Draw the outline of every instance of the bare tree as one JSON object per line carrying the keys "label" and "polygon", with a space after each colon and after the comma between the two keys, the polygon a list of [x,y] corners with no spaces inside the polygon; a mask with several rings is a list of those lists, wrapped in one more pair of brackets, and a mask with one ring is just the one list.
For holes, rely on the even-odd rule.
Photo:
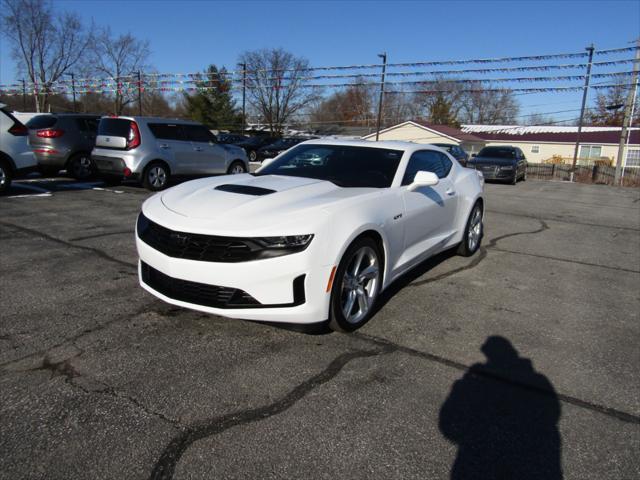
{"label": "bare tree", "polygon": [[479,82],[473,82],[475,83],[465,84],[465,93],[462,108],[460,112],[459,119],[461,123],[482,124],[507,124],[514,123],[518,115],[519,110],[519,106],[515,97],[511,90],[497,90],[490,87],[485,87]]}
{"label": "bare tree", "polygon": [[48,107],[52,84],[58,81],[75,66],[79,64],[91,37],[82,24],[78,15],[66,12],[54,12],[51,3],[41,0],[5,0],[2,2],[3,12],[2,17],[3,29],[11,44],[13,57],[16,61],[20,73],[24,74],[36,88],[38,95],[34,95],[34,105],[37,112],[44,111]]}
{"label": "bare tree", "polygon": [[309,62],[305,59],[294,55],[282,49],[264,49],[242,53],[239,61],[246,64],[247,92],[247,99],[270,129],[272,133],[277,133],[282,131],[285,124],[293,115],[299,112],[309,105],[317,98],[318,92],[304,87],[304,77],[308,75]]}
{"label": "bare tree", "polygon": [[[605,92],[599,91],[595,100],[595,104],[594,108],[590,109],[588,117],[592,125],[605,126],[621,126],[623,121],[624,113],[624,109],[627,99],[628,90],[629,86],[623,85],[617,85],[613,87],[607,88]],[[640,116],[640,94],[636,98],[636,106],[634,109],[634,118],[631,123],[636,124]]]}
{"label": "bare tree", "polygon": [[375,124],[375,115],[377,107],[375,101],[375,86],[361,78],[356,78],[352,85],[347,86],[344,90],[334,92],[327,98],[320,101],[310,109],[312,123],[319,124],[332,124],[350,126],[363,126],[371,124]]}
{"label": "bare tree", "polygon": [[433,81],[426,83],[420,87],[425,91],[414,95],[414,103],[416,110],[413,114],[417,117],[426,118],[428,122],[435,124],[439,124],[455,126],[459,126],[459,118],[462,110],[465,104],[465,95],[463,85],[450,79],[438,78]]}
{"label": "bare tree", "polygon": [[116,36],[112,34],[110,28],[106,27],[98,32],[92,47],[92,61],[95,73],[109,78],[112,90],[114,90],[113,99],[114,114],[120,115],[123,111],[124,107],[136,100],[138,95],[138,85],[137,72],[149,67],[146,62],[150,54],[149,41],[137,39],[129,33]]}

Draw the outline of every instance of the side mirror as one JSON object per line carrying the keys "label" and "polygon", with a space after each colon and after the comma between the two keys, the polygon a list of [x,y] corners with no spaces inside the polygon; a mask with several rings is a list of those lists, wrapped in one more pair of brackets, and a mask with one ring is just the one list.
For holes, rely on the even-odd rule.
{"label": "side mirror", "polygon": [[439,180],[438,176],[432,172],[422,171],[418,171],[415,176],[412,184],[409,185],[408,189],[411,191],[415,190],[421,187],[434,186],[438,184]]}

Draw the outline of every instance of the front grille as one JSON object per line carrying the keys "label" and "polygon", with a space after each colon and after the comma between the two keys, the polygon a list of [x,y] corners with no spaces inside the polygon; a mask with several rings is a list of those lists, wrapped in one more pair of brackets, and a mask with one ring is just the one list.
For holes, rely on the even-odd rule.
{"label": "front grille", "polygon": [[269,258],[299,252],[305,249],[308,244],[286,248],[274,249],[262,243],[260,238],[244,238],[206,235],[172,230],[155,223],[141,213],[138,218],[137,225],[137,233],[140,239],[151,247],[170,257],[183,259],[212,262],[233,263]]}
{"label": "front grille", "polygon": [[240,289],[206,284],[173,278],[155,269],[144,262],[141,262],[141,271],[142,281],[153,289],[169,298],[193,304],[225,309],[242,308],[264,308],[287,307],[300,305],[305,302],[304,280],[306,276],[302,275],[294,280],[293,285],[294,301],[289,304],[264,305],[259,302],[248,293]]}
{"label": "front grille", "polygon": [[153,248],[171,257],[185,259],[214,262],[239,262],[252,260],[257,258],[259,253],[262,249],[258,246],[239,238],[214,236],[174,231],[157,224],[141,216],[138,221],[138,234],[141,240]]}

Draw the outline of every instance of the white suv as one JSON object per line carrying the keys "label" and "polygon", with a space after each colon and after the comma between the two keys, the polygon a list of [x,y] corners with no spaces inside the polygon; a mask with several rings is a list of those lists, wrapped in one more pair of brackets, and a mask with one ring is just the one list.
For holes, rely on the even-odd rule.
{"label": "white suv", "polygon": [[170,176],[189,176],[246,173],[249,169],[248,161],[244,150],[236,146],[216,143],[216,138],[204,125],[193,122],[145,117],[103,117],[99,123],[95,147],[92,152],[91,159],[99,175],[138,180],[149,190],[161,190],[167,187]]}
{"label": "white suv", "polygon": [[37,170],[37,161],[28,143],[28,129],[17,119],[10,113],[5,104],[0,104],[0,193],[7,191],[14,177]]}

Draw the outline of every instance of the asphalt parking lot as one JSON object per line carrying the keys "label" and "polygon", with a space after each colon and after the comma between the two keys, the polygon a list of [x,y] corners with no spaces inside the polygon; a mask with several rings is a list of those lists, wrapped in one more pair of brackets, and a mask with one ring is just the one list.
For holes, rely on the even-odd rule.
{"label": "asphalt parking lot", "polygon": [[63,179],[18,181],[0,202],[0,358],[0,478],[328,478],[507,478],[628,479],[640,477],[640,190],[534,181],[511,185],[487,185],[486,231],[482,251],[468,259],[445,254],[429,261],[391,287],[375,317],[356,334],[309,333],[187,311],[160,302],[138,287],[133,230],[137,211],[149,192],[134,186],[111,187],[96,183],[79,184]]}

